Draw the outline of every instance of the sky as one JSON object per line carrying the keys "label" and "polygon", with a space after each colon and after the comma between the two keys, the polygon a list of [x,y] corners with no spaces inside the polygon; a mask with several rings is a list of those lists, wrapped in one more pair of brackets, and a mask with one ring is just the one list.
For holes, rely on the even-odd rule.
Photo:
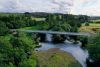
{"label": "sky", "polygon": [[93,16],[100,16],[100,0],[0,0],[0,12],[12,12],[10,13],[15,12],[43,12],[58,13],[69,13],[78,15],[79,14],[83,14]]}

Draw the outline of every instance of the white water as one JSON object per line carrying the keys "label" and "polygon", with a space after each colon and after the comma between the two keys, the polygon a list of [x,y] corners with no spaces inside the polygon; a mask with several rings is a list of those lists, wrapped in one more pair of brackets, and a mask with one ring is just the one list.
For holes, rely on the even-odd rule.
{"label": "white water", "polygon": [[[59,44],[55,44],[48,42],[50,43],[41,43],[39,44],[43,46],[42,47],[35,49],[39,51],[43,50],[47,50],[53,48],[60,48],[58,49],[63,50],[67,52],[68,52],[73,55],[73,58],[74,56],[76,60],[84,67],[86,67],[86,58],[88,58],[88,51],[87,50],[83,50],[80,46],[80,42],[79,44],[72,44],[71,42],[65,41],[67,42]],[[52,41],[51,40],[50,37],[52,37],[48,35],[47,38],[47,40]],[[50,39],[50,40],[49,40],[49,39]]]}
{"label": "white water", "polygon": [[47,41],[51,42],[52,40],[51,36],[52,38],[52,35],[48,34],[46,36],[46,41]]}

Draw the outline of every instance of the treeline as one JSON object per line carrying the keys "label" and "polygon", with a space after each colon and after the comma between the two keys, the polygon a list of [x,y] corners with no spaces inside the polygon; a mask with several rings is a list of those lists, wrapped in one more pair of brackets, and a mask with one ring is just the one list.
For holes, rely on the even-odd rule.
{"label": "treeline", "polygon": [[[63,14],[49,14],[47,18],[46,17],[46,22],[48,22],[49,27],[54,30],[60,31],[60,30],[66,31],[77,32],[79,27],[80,27],[82,23],[87,22],[88,22],[88,16],[81,15],[77,15]],[[67,30],[65,30],[65,29],[66,29]]]}
{"label": "treeline", "polygon": [[0,23],[4,23],[9,29],[14,29],[23,27],[28,26],[32,26],[32,22],[34,21],[31,20],[31,16],[26,14],[3,14],[5,15],[0,15]]}

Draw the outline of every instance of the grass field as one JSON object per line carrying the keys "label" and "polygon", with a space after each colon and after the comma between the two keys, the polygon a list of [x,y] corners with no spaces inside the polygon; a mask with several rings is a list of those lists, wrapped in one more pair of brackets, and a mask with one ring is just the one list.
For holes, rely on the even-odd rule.
{"label": "grass field", "polygon": [[44,30],[48,29],[48,24],[47,23],[43,23],[39,25],[36,25],[28,27],[21,28],[18,30],[42,30],[40,29]]}
{"label": "grass field", "polygon": [[90,23],[90,26],[99,27],[100,27],[100,26],[99,22],[98,24],[94,23]]}
{"label": "grass field", "polygon": [[32,27],[28,27],[20,28],[20,30],[38,30],[40,28],[37,26],[30,26]]}
{"label": "grass field", "polygon": [[83,67],[77,62],[79,61],[76,61],[74,57],[70,54],[66,52],[60,50],[56,48],[52,48],[54,49],[48,49],[50,50],[37,52],[34,54],[37,56],[38,62],[39,67]]}
{"label": "grass field", "polygon": [[45,18],[32,18],[32,20],[39,21],[45,21],[47,19]]}
{"label": "grass field", "polygon": [[82,25],[79,30],[79,32],[84,32],[93,33],[93,35],[96,31],[100,30],[100,24],[98,23],[90,23],[89,26],[85,26],[85,24],[82,24]]}

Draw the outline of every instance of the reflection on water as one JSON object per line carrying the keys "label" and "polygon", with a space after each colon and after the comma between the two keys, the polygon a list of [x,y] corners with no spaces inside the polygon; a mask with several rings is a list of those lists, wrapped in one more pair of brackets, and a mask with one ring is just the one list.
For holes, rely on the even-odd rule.
{"label": "reflection on water", "polygon": [[42,47],[35,49],[39,51],[46,50],[53,48],[60,48],[58,49],[63,50],[67,52],[68,52],[73,55],[78,62],[84,67],[86,67],[86,59],[88,56],[88,51],[87,50],[83,50],[80,46],[80,44],[73,44],[69,42],[67,42],[59,44],[54,44],[49,42],[47,43],[41,43],[39,44],[43,46]]}

